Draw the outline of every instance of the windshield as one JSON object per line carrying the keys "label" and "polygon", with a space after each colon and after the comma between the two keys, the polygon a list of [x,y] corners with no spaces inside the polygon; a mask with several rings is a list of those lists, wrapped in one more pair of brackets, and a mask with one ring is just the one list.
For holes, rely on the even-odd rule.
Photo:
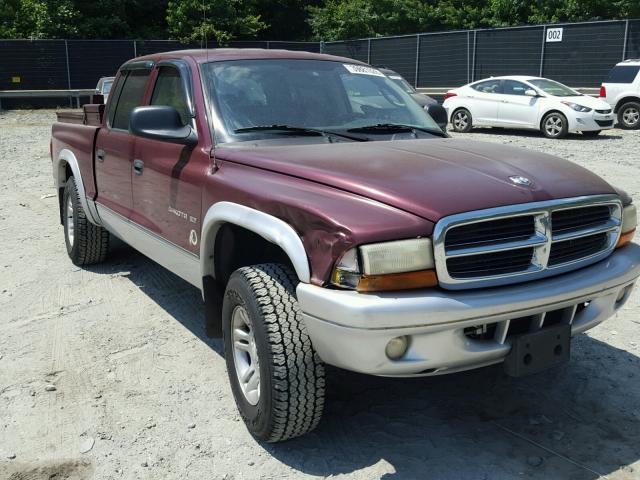
{"label": "windshield", "polygon": [[398,75],[390,75],[389,78],[391,79],[398,85],[407,93],[411,94],[415,91],[411,85],[402,77]]}
{"label": "windshield", "polygon": [[109,94],[113,84],[113,80],[105,80],[103,86],[102,91],[103,89],[103,94]]}
{"label": "windshield", "polygon": [[[275,135],[287,136],[296,135],[293,131],[278,130],[267,131],[254,129],[250,127],[282,125],[286,126],[337,132],[345,132],[351,129],[380,124],[401,124],[429,130],[439,131],[437,124],[406,92],[378,70],[362,65],[347,64],[331,61],[266,59],[211,62],[202,66],[202,77],[210,98],[215,104],[218,121],[214,121],[217,140],[224,143],[269,138]],[[372,140],[383,138],[378,134]]]}
{"label": "windshield", "polygon": [[581,94],[570,88],[558,82],[546,79],[534,79],[529,81],[529,83],[546,93],[553,96],[563,97],[568,96],[581,96]]}

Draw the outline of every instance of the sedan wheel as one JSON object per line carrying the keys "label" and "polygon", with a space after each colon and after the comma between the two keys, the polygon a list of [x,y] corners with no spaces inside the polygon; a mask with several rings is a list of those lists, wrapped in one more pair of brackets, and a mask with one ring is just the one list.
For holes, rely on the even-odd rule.
{"label": "sedan wheel", "polygon": [[460,109],[453,113],[452,122],[454,131],[459,132],[466,133],[470,131],[472,127],[472,119],[471,114],[468,110],[464,109]]}
{"label": "sedan wheel", "polygon": [[568,127],[566,118],[562,114],[553,112],[544,117],[542,124],[542,133],[548,138],[560,138],[564,137],[567,133]]}

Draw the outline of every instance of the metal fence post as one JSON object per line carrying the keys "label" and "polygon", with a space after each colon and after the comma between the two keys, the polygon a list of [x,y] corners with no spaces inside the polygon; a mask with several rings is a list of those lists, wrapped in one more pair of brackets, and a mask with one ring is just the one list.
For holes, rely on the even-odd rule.
{"label": "metal fence post", "polygon": [[547,26],[545,25],[544,24],[543,29],[541,48],[541,52],[539,70],[539,77],[543,77],[543,71],[544,59],[546,44],[546,30]]}
{"label": "metal fence post", "polygon": [[470,64],[470,32],[468,29],[466,33],[467,35],[467,83],[471,83]]}
{"label": "metal fence post", "polygon": [[270,49],[270,41],[266,41],[266,49]]}
{"label": "metal fence post", "polygon": [[626,19],[625,24],[625,28],[624,39],[622,56],[622,60],[623,62],[626,58],[626,53],[628,38],[629,23],[629,19]]}
{"label": "metal fence post", "polygon": [[367,51],[367,63],[370,64],[371,62],[371,40],[370,38],[366,40],[368,40]]}
{"label": "metal fence post", "polygon": [[419,65],[420,47],[420,37],[419,33],[416,37],[416,50],[415,71],[415,75],[414,88],[418,88]]}
{"label": "metal fence post", "polygon": [[476,67],[476,60],[477,38],[477,29],[472,32],[474,33],[473,46],[472,56],[471,73],[471,81],[475,81]]}
{"label": "metal fence post", "polygon": [[137,41],[135,40],[133,40],[133,44],[134,58],[138,56],[137,53]]}
{"label": "metal fence post", "polygon": [[[71,90],[71,83],[70,68],[69,53],[68,46],[68,42],[69,41],[65,40],[65,47],[66,63],[67,75],[68,85],[68,89]],[[73,101],[71,95],[69,97],[69,105],[71,109],[73,106]]]}

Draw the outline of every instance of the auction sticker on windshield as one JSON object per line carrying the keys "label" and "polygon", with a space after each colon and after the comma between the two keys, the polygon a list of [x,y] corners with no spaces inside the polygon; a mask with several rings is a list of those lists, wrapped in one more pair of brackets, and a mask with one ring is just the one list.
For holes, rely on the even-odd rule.
{"label": "auction sticker on windshield", "polygon": [[342,65],[351,73],[356,74],[360,74],[377,76],[384,77],[385,75],[377,69],[370,67],[361,65],[347,64]]}

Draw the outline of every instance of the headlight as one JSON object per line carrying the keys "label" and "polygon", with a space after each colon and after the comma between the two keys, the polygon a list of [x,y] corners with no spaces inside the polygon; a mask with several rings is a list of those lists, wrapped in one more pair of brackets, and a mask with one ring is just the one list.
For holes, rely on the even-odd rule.
{"label": "headlight", "polygon": [[434,270],[433,246],[430,239],[412,239],[366,245],[347,251],[337,263],[332,273],[331,281],[335,286],[363,291],[399,290],[434,286],[438,283]]}
{"label": "headlight", "polygon": [[574,110],[578,112],[590,112],[592,109],[588,107],[584,106],[571,102],[566,101],[562,101],[562,103],[568,106]]}
{"label": "headlight", "polygon": [[630,243],[634,236],[637,225],[637,211],[635,205],[631,204],[624,207],[622,213],[622,217],[621,234],[616,247],[620,247]]}

